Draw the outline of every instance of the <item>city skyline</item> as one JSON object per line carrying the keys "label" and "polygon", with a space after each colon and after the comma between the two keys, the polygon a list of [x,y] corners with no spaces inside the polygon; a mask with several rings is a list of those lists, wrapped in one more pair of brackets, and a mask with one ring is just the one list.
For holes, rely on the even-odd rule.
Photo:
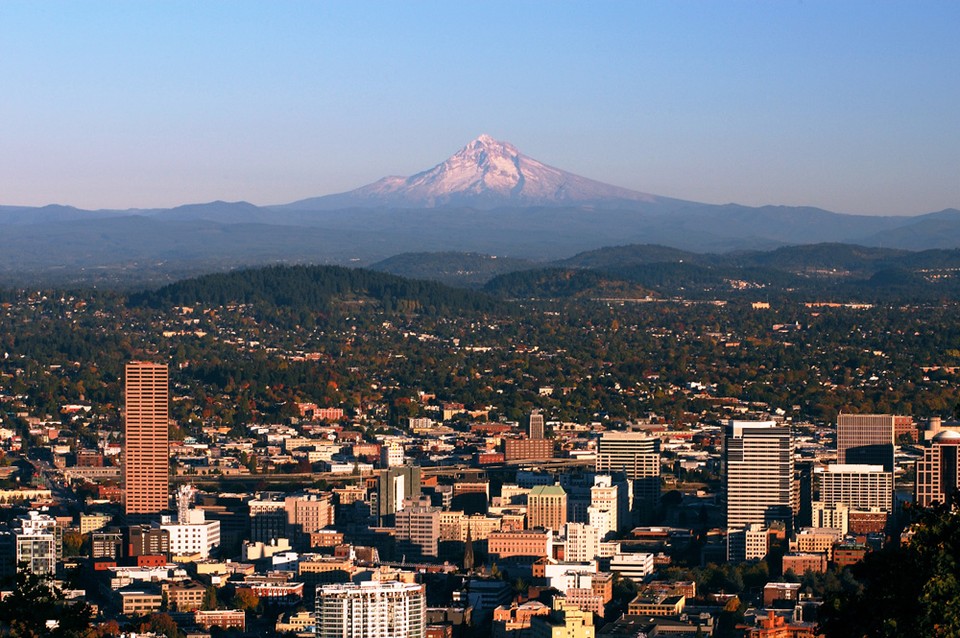
{"label": "city skyline", "polygon": [[653,194],[710,203],[809,205],[847,213],[914,215],[960,205],[958,142],[960,134],[950,110],[960,94],[960,84],[950,66],[960,47],[951,33],[960,9],[949,2],[913,6],[851,2],[839,4],[568,4],[546,11],[534,4],[377,6],[239,3],[207,4],[11,3],[0,6],[0,75],[13,98],[0,106],[0,126],[8,152],[0,162],[0,181],[5,205],[69,204],[83,208],[153,208],[224,199],[266,205],[346,191],[386,176],[421,171],[483,132],[512,143],[548,163],[600,181]]}

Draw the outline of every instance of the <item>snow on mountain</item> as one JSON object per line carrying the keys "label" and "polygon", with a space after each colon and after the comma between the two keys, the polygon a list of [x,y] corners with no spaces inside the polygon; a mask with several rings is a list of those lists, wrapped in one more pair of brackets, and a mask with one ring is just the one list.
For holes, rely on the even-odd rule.
{"label": "snow on mountain", "polygon": [[657,197],[591,180],[544,164],[521,153],[511,144],[496,140],[487,135],[481,135],[448,159],[430,169],[409,177],[391,176],[349,192],[290,203],[286,208],[321,209],[361,207],[422,208],[461,206],[479,208],[495,208],[505,206],[550,206],[613,205],[621,207],[630,203],[659,201]]}

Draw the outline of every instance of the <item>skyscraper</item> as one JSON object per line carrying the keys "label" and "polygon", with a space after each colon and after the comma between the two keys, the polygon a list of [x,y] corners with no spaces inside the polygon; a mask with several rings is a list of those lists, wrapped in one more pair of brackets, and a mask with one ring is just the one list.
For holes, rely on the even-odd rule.
{"label": "skyscraper", "polygon": [[923,459],[916,461],[915,503],[920,506],[928,507],[936,503],[949,503],[952,496],[960,490],[960,433],[950,430],[942,430],[933,437],[931,445],[925,449]]}
{"label": "skyscraper", "polygon": [[527,418],[528,424],[527,422],[528,437],[531,439],[544,439],[544,417],[540,412],[535,410]]}
{"label": "skyscraper", "polygon": [[167,365],[147,362],[132,362],[126,365],[125,388],[125,439],[123,473],[124,495],[124,510],[128,519],[134,520],[148,518],[168,509],[169,497],[169,374]]}
{"label": "skyscraper", "polygon": [[781,426],[773,422],[756,422],[730,421],[727,426],[724,444],[723,467],[723,479],[727,504],[727,528],[742,528],[751,524],[768,525],[775,521],[783,521],[788,531],[792,529],[793,498],[794,446],[789,426]]}
{"label": "skyscraper", "polygon": [[839,464],[853,464],[882,465],[886,472],[894,472],[894,445],[895,417],[891,415],[874,415],[840,414],[837,423],[837,448]]}
{"label": "skyscraper", "polygon": [[[611,474],[622,472],[632,484],[632,507],[638,519],[642,521],[650,517],[659,505],[660,495],[660,439],[641,432],[605,432],[598,441],[596,473]],[[618,521],[619,526],[626,525],[627,521]]]}

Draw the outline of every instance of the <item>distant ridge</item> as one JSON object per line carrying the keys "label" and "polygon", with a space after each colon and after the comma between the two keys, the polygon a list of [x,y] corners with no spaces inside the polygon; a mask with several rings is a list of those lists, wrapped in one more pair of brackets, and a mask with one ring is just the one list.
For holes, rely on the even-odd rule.
{"label": "distant ridge", "polygon": [[[113,285],[133,285],[136,281],[169,282],[183,275],[264,264],[337,264],[367,266],[399,274],[475,286],[510,270],[537,268],[549,262],[560,268],[644,267],[662,278],[675,279],[714,262],[686,254],[725,254],[813,244],[846,244],[918,251],[960,248],[960,210],[948,209],[924,215],[886,217],[842,214],[812,207],[719,205],[680,200],[617,187],[567,172],[526,156],[512,145],[483,134],[439,164],[409,177],[387,177],[353,191],[274,206],[258,206],[241,200],[194,203],[167,209],[84,210],[65,205],[34,207],[0,205],[0,232],[6,241],[0,255],[0,282],[109,282]],[[797,273],[820,270],[820,249],[793,254]],[[603,247],[627,245],[635,247],[592,254]],[[843,261],[856,265],[863,254],[850,254]],[[889,275],[873,283],[905,280]],[[641,288],[657,282],[644,278]]]}

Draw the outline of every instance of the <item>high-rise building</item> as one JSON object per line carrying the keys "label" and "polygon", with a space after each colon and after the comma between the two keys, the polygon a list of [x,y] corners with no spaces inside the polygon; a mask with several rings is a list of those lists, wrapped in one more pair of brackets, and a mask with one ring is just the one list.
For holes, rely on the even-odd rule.
{"label": "high-rise building", "polygon": [[377,513],[381,524],[388,524],[392,522],[396,513],[403,508],[404,499],[420,496],[421,492],[420,466],[405,465],[381,470],[378,479],[378,490],[376,494]]}
{"label": "high-rise building", "polygon": [[560,531],[567,522],[567,496],[563,488],[558,485],[534,487],[529,493],[527,501],[527,508],[528,526],[532,529],[537,528],[550,529],[554,531]]}
{"label": "high-rise building", "polygon": [[287,512],[285,508],[286,502],[265,494],[260,498],[249,501],[249,524],[250,528],[249,539],[254,542],[269,543],[274,540],[287,537]]}
{"label": "high-rise building", "polygon": [[834,464],[828,466],[820,478],[820,501],[827,505],[842,503],[853,509],[868,510],[877,508],[891,513],[893,504],[893,488],[894,484],[893,473],[885,471],[882,465],[864,465]]}
{"label": "high-rise building", "polygon": [[723,479],[727,510],[727,528],[738,528],[753,524],[768,525],[775,521],[783,521],[787,530],[792,529],[794,472],[794,445],[789,426],[781,426],[772,421],[762,422],[730,421],[727,425],[724,443],[723,466]]}
{"label": "high-rise building", "polygon": [[124,510],[128,520],[156,517],[169,507],[169,374],[167,365],[147,362],[132,362],[126,365],[125,376],[125,439],[123,473],[124,495]]}
{"label": "high-rise building", "polygon": [[342,584],[319,587],[316,594],[316,638],[381,638],[388,636],[395,638],[424,638],[426,631],[426,599],[423,585],[397,582],[364,582],[360,584]]}
{"label": "high-rise building", "polygon": [[544,417],[540,412],[535,410],[527,418],[527,429],[529,439],[543,439],[545,434],[544,423]]}
{"label": "high-rise building", "polygon": [[[650,516],[659,504],[660,496],[660,439],[640,432],[605,432],[598,441],[596,472],[605,474],[622,473],[631,484],[632,498],[631,507],[641,521]],[[617,523],[622,527],[628,523],[624,519]]]}
{"label": "high-rise building", "polygon": [[960,490],[960,433],[950,430],[941,430],[933,437],[931,446],[925,449],[923,458],[916,462],[915,504],[926,507],[938,503],[949,503],[952,496]]}
{"label": "high-rise building", "polygon": [[430,505],[429,497],[422,497],[418,499],[407,499],[402,509],[396,513],[396,536],[398,551],[408,558],[412,557],[427,556],[435,557],[439,555],[439,541],[441,534],[441,524],[442,512],[441,508]]}
{"label": "high-rise building", "polygon": [[58,545],[56,520],[51,516],[34,511],[30,511],[27,515],[17,519],[17,527],[13,532],[15,547],[15,561],[18,571],[22,565],[27,570],[35,574],[51,575],[55,574],[58,555]]}
{"label": "high-rise building", "polygon": [[596,528],[600,538],[606,538],[608,534],[618,532],[621,524],[620,517],[621,507],[618,487],[610,475],[596,475],[594,479],[594,484],[590,491],[590,505],[588,509],[588,518],[590,525]]}
{"label": "high-rise building", "polygon": [[859,464],[882,465],[885,471],[890,472],[894,470],[895,419],[894,415],[878,415],[840,414],[837,423],[837,448],[839,464]]}

